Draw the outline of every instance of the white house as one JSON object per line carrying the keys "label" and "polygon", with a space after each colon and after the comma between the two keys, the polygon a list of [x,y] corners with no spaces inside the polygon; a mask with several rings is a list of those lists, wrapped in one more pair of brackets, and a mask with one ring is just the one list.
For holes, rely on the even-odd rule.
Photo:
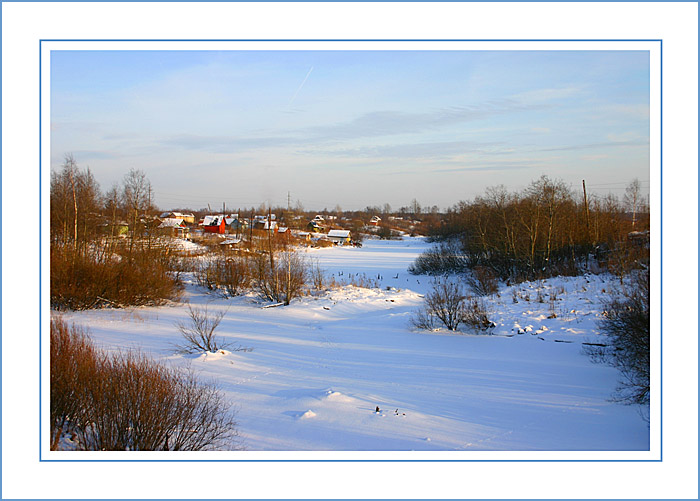
{"label": "white house", "polygon": [[350,230],[330,230],[328,234],[327,233],[327,238],[334,243],[339,245],[348,244],[351,242],[350,236]]}

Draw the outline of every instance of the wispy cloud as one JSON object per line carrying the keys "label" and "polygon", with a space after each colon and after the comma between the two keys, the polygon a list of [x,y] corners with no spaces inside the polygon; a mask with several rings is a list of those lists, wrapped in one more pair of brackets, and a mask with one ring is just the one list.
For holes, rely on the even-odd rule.
{"label": "wispy cloud", "polygon": [[649,146],[649,140],[637,139],[639,140],[602,142],[563,146],[539,149],[538,151],[547,151],[545,152],[560,151],[587,150],[593,149],[612,148],[634,146]]}
{"label": "wispy cloud", "polygon": [[489,154],[502,150],[502,142],[456,141],[409,143],[403,143],[382,145],[362,146],[351,148],[317,148],[300,150],[303,154],[355,158],[384,158],[403,159],[408,158],[412,159],[425,158],[449,158],[455,155],[461,155],[471,153]]}
{"label": "wispy cloud", "polygon": [[481,164],[467,165],[463,167],[444,169],[436,169],[431,172],[438,173],[474,172],[485,171],[504,171],[528,169],[541,167],[541,164],[529,162],[499,162],[491,164]]}
{"label": "wispy cloud", "polygon": [[440,109],[430,112],[416,113],[397,111],[379,111],[367,113],[348,121],[328,125],[309,128],[307,132],[317,138],[349,139],[417,133],[430,131],[462,123],[484,119],[494,116],[543,109],[547,105],[537,104],[526,104],[519,101],[507,99],[489,101],[478,105],[454,106]]}
{"label": "wispy cloud", "polygon": [[516,94],[514,98],[526,103],[543,103],[572,98],[573,96],[580,95],[583,91],[582,87],[568,86],[567,87],[535,89]]}
{"label": "wispy cloud", "polygon": [[172,147],[178,147],[189,150],[196,150],[214,153],[233,153],[255,149],[266,149],[284,147],[291,145],[298,145],[301,139],[295,137],[273,136],[264,137],[226,136],[219,135],[215,136],[211,136],[188,134],[181,134],[167,137],[157,141],[162,145]]}

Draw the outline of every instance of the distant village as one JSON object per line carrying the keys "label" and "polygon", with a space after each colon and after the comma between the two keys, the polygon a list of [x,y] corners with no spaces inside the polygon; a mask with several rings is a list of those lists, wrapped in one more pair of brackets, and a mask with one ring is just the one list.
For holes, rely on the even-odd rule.
{"label": "distant village", "polygon": [[335,245],[361,246],[365,234],[376,235],[381,238],[390,238],[413,232],[422,222],[401,216],[385,215],[385,221],[381,216],[364,214],[362,219],[328,214],[304,215],[288,215],[278,219],[277,215],[270,211],[266,214],[251,214],[248,218],[238,213],[223,213],[198,216],[191,212],[168,211],[162,213],[152,222],[147,225],[155,229],[157,234],[193,240],[200,238],[218,238],[220,245],[235,248],[246,241],[251,241],[255,238],[270,237],[292,244],[298,244],[321,247]]}

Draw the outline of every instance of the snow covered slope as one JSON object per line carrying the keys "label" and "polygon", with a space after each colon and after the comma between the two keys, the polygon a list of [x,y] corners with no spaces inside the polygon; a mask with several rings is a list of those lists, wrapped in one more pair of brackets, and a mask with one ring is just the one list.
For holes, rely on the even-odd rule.
{"label": "snow covered slope", "polygon": [[596,341],[599,301],[612,284],[610,277],[596,276],[556,279],[501,288],[500,294],[485,299],[490,318],[497,326],[486,334],[414,331],[409,321],[429,287],[429,277],[408,275],[406,268],[428,245],[422,238],[397,241],[367,240],[362,248],[332,248],[313,250],[307,254],[339,282],[361,275],[374,280],[379,287],[368,289],[349,285],[295,301],[287,307],[266,308],[253,296],[224,299],[189,284],[184,297],[194,305],[207,304],[210,311],[227,311],[217,332],[223,339],[247,350],[189,356],[177,354],[174,347],[180,340],[175,322],[187,320],[187,309],[184,305],[71,313],[65,319],[88,326],[96,343],[108,349],[139,348],[162,360],[196,369],[204,378],[214,380],[236,408],[242,444],[249,451],[649,451],[649,427],[635,408],[609,402],[618,376],[614,369],[592,363],[582,352],[582,342]]}

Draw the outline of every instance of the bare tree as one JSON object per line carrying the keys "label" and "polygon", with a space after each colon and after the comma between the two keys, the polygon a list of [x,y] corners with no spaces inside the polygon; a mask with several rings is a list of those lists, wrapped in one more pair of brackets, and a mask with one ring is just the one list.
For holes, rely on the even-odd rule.
{"label": "bare tree", "polygon": [[101,195],[98,183],[88,168],[81,172],[73,155],[67,154],[60,171],[52,173],[51,180],[50,208],[51,220],[51,233],[54,241],[71,242],[75,248],[95,234],[97,223],[96,215],[101,205]]}
{"label": "bare tree", "polygon": [[150,208],[150,201],[152,192],[150,182],[143,171],[135,169],[131,169],[124,177],[122,189],[122,202],[126,212],[130,216],[131,227],[130,229],[132,237],[131,242],[132,249],[134,240],[137,234],[137,228],[139,228],[139,214],[145,214]]}
{"label": "bare tree", "polygon": [[637,214],[642,199],[640,181],[635,178],[627,187],[625,193],[624,200],[629,211],[632,212],[632,227],[635,228],[637,220]]}
{"label": "bare tree", "polygon": [[226,348],[228,344],[220,342],[217,338],[215,332],[227,311],[219,311],[215,313],[210,313],[207,306],[200,308],[194,308],[190,305],[188,305],[189,324],[179,321],[176,323],[177,327],[185,341],[184,345],[179,346],[180,350],[185,353],[214,352]]}
{"label": "bare tree", "polygon": [[417,216],[421,214],[422,208],[419,202],[415,198],[411,201],[410,208],[412,215]]}

